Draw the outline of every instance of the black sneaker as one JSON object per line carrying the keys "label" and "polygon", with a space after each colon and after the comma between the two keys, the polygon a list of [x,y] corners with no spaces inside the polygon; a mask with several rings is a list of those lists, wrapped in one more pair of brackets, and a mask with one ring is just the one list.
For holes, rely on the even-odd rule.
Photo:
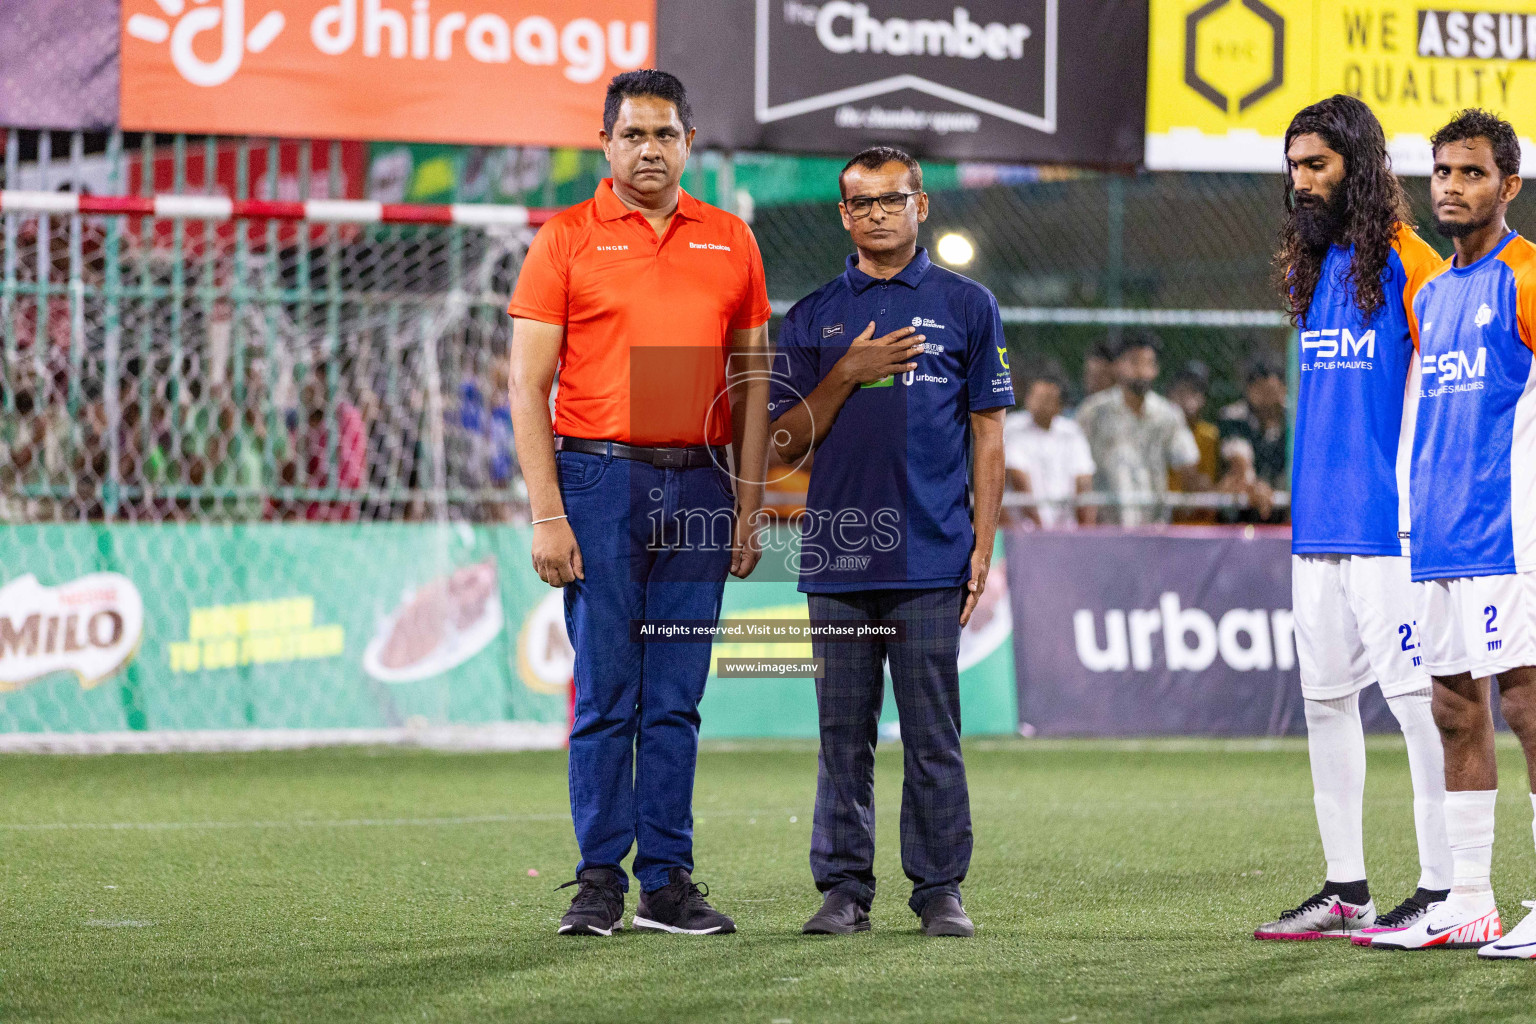
{"label": "black sneaker", "polygon": [[732,919],[714,909],[706,900],[709,887],[693,884],[689,872],[680,868],[671,868],[669,884],[653,892],[642,892],[632,924],[638,930],[651,930],[679,934],[702,935],[734,933],[736,929]]}
{"label": "black sneaker", "polygon": [[557,930],[557,934],[601,936],[606,937],[623,927],[624,894],[618,883],[619,876],[613,871],[600,868],[591,868],[581,871],[577,879],[563,884],[557,890],[578,884],[579,888]]}

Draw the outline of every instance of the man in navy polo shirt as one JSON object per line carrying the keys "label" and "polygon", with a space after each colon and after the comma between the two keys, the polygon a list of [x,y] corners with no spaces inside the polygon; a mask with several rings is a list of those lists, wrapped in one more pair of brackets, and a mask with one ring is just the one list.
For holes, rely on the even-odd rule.
{"label": "man in navy polo shirt", "polygon": [[817,687],[821,745],[811,855],[812,872],[825,903],[803,928],[807,934],[867,931],[874,888],[873,757],[888,661],[900,718],[905,767],[900,829],[903,869],[914,885],[909,903],[928,935],[971,936],[975,928],[960,904],[960,891],[973,846],[961,741],[957,658],[960,631],[985,588],[1004,483],[1003,417],[1014,401],[998,304],[984,286],[933,265],[916,238],[929,209],[918,163],[902,150],[876,146],[849,160],[841,175],[841,218],[856,248],[844,273],[792,307],[781,328],[771,395],[772,439],[787,464],[815,453],[801,533],[800,589],[808,594],[812,623],[894,623],[903,631],[899,639],[813,640],[814,656],[826,659]]}

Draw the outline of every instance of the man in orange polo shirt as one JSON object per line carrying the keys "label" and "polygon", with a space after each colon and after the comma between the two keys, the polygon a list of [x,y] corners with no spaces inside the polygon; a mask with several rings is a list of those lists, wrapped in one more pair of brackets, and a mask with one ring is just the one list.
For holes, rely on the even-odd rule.
{"label": "man in orange polo shirt", "polygon": [[[758,562],[750,524],[761,503],[767,440],[767,300],[761,256],[750,229],[740,219],[696,200],[678,187],[695,132],[683,85],[671,75],[649,69],[617,75],[609,84],[600,139],[614,175],[601,183],[593,199],[557,215],[537,234],[520,272],[512,301],[512,415],[517,451],[530,495],[533,567],[550,585],[565,588],[566,624],[575,650],[575,719],[569,743],[570,799],[581,857],[572,905],[559,926],[560,934],[608,935],[621,926],[628,879],[620,862],[636,846],[632,870],[642,889],[634,927],[674,933],[717,934],[736,930],[693,883],[691,802],[701,699],[709,671],[710,639],[676,642],[640,639],[643,623],[682,620],[712,624],[718,619],[726,572],[745,578]],[[547,399],[558,367],[559,381],[552,424]]]}

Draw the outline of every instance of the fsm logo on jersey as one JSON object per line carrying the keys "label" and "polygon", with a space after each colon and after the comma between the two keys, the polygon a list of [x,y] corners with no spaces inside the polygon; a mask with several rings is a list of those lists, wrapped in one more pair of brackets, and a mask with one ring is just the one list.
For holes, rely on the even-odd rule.
{"label": "fsm logo on jersey", "polygon": [[1479,347],[1475,355],[1470,360],[1465,350],[1456,350],[1435,355],[1427,354],[1422,357],[1421,370],[1424,383],[1420,393],[1421,397],[1434,397],[1450,393],[1481,390],[1485,388],[1486,366],[1486,347]]}
{"label": "fsm logo on jersey", "polygon": [[1300,336],[1301,370],[1372,369],[1375,352],[1375,332],[1372,328],[1357,338],[1349,328],[1302,331]]}

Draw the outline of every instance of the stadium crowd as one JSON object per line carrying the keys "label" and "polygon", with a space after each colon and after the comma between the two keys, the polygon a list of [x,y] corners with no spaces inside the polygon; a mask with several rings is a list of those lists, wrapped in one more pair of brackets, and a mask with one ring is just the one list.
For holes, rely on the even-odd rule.
{"label": "stadium crowd", "polygon": [[[25,352],[8,377],[12,412],[0,427],[0,523],[101,520],[212,522],[418,520],[428,517],[432,469],[420,389],[386,401],[390,386],[379,371],[307,366],[296,384],[272,390],[259,363],[248,366],[243,397],[199,374],[187,374],[177,389],[166,374],[152,374],[149,388],[135,366],[123,375],[118,398],[121,421],[114,473],[104,388],[61,365],[39,375]],[[1289,509],[1274,497],[1288,490],[1286,386],[1283,369],[1261,359],[1248,366],[1243,398],[1213,410],[1208,395],[1212,370],[1193,360],[1173,371],[1165,394],[1159,391],[1161,341],[1146,331],[1094,345],[1083,360],[1076,389],[1058,363],[1015,382],[1019,405],[1006,420],[1008,523],[1026,528],[1069,529],[1082,525],[1284,523]],[[513,446],[505,361],[488,359],[483,370],[465,370],[444,401],[445,486],[459,515],[480,522],[516,521],[523,497]],[[805,490],[808,474],[780,470],[772,475],[770,505],[791,510]],[[1190,495],[1232,497],[1226,508],[1178,503]]]}
{"label": "stadium crowd", "polygon": [[[1079,404],[1070,408],[1071,387],[1058,365],[1015,384],[1022,403],[1005,421],[1008,490],[1029,500],[1010,502],[1010,522],[1036,528],[1067,529],[1094,524],[1146,525],[1151,524],[1282,523],[1288,521],[1288,505],[1275,499],[1288,490],[1288,418],[1284,370],[1260,358],[1247,366],[1243,398],[1217,410],[1214,423],[1208,418],[1210,370],[1203,362],[1190,361],[1175,372],[1166,397],[1154,389],[1160,374],[1161,340],[1153,333],[1141,332],[1096,346],[1083,361]],[[1176,497],[1213,493],[1234,499],[1219,508],[1180,503]]]}

